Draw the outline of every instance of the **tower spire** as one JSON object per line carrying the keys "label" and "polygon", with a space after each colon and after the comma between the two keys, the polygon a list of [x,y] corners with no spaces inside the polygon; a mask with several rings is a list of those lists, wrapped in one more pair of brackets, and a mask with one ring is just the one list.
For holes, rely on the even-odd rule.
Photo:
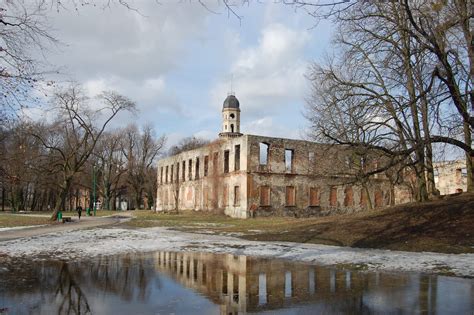
{"label": "tower spire", "polygon": [[234,76],[235,75],[231,74],[230,87],[230,91],[228,92],[228,96],[230,95],[234,95],[235,97],[235,92],[233,90],[233,82]]}

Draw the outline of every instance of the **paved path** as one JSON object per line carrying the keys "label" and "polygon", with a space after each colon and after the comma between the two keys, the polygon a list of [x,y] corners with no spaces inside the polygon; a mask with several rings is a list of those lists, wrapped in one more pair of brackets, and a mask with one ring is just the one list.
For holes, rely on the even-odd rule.
{"label": "paved path", "polygon": [[126,215],[101,217],[81,217],[80,221],[77,216],[72,217],[73,222],[67,223],[55,223],[44,226],[32,227],[21,229],[14,229],[0,232],[0,241],[5,241],[20,238],[30,237],[49,233],[60,232],[70,230],[75,230],[115,224],[123,222],[130,219],[133,216],[124,214]]}

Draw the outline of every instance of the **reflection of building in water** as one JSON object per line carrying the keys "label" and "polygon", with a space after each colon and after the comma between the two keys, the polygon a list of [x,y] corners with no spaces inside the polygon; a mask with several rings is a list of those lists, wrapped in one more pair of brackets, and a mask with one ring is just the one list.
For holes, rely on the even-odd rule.
{"label": "reflection of building in water", "polygon": [[[331,269],[324,267],[301,264],[277,260],[253,259],[245,256],[223,255],[218,255],[207,253],[188,253],[160,252],[156,254],[155,266],[158,271],[168,274],[178,282],[197,291],[221,306],[221,314],[233,314],[278,309],[306,303],[320,303],[321,311],[329,312],[363,310],[366,302],[376,295],[367,295],[367,292],[377,292],[377,299],[388,299],[396,306],[398,298],[402,304],[406,296],[406,289],[414,280],[407,276],[374,273],[370,274]],[[425,294],[419,296],[424,300],[419,302],[415,297],[415,305],[426,305],[433,308]],[[418,287],[418,282],[413,282],[414,286]],[[437,291],[433,290],[435,297]],[[373,308],[367,307],[367,311]]]}

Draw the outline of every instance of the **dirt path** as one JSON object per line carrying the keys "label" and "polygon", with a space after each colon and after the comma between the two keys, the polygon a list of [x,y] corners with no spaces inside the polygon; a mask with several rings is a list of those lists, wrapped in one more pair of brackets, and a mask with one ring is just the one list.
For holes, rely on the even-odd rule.
{"label": "dirt path", "polygon": [[72,230],[85,229],[95,227],[115,224],[123,222],[130,219],[132,215],[122,215],[120,216],[98,217],[81,217],[80,221],[77,216],[72,217],[72,222],[66,223],[55,223],[45,226],[31,227],[20,229],[15,229],[3,231],[0,232],[0,242],[19,238],[23,238],[41,235],[51,233]]}

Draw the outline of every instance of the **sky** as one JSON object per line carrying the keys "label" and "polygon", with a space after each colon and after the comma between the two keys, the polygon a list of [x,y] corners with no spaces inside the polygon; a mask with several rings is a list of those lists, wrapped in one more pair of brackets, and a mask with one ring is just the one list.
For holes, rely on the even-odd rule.
{"label": "sky", "polygon": [[105,90],[114,90],[136,101],[138,109],[137,114],[123,113],[114,120],[113,127],[125,126],[130,123],[151,124],[158,135],[166,134],[169,147],[185,137],[192,136],[215,140],[220,132],[222,103],[232,89],[241,104],[241,133],[290,138],[303,138],[306,124],[303,115],[305,100],[309,95],[309,82],[305,76],[311,62],[322,60],[330,48],[331,25],[329,21],[321,21],[317,24],[304,10],[273,3],[253,3],[235,8],[241,19],[234,16],[218,1],[207,2],[209,10],[195,1],[165,1],[137,0],[132,2],[139,12],[116,5],[104,8],[90,6],[82,7],[78,10],[66,9],[48,11],[48,19],[53,28],[53,35],[62,43],[47,54],[48,62],[61,70],[62,79],[80,82],[91,97]]}

